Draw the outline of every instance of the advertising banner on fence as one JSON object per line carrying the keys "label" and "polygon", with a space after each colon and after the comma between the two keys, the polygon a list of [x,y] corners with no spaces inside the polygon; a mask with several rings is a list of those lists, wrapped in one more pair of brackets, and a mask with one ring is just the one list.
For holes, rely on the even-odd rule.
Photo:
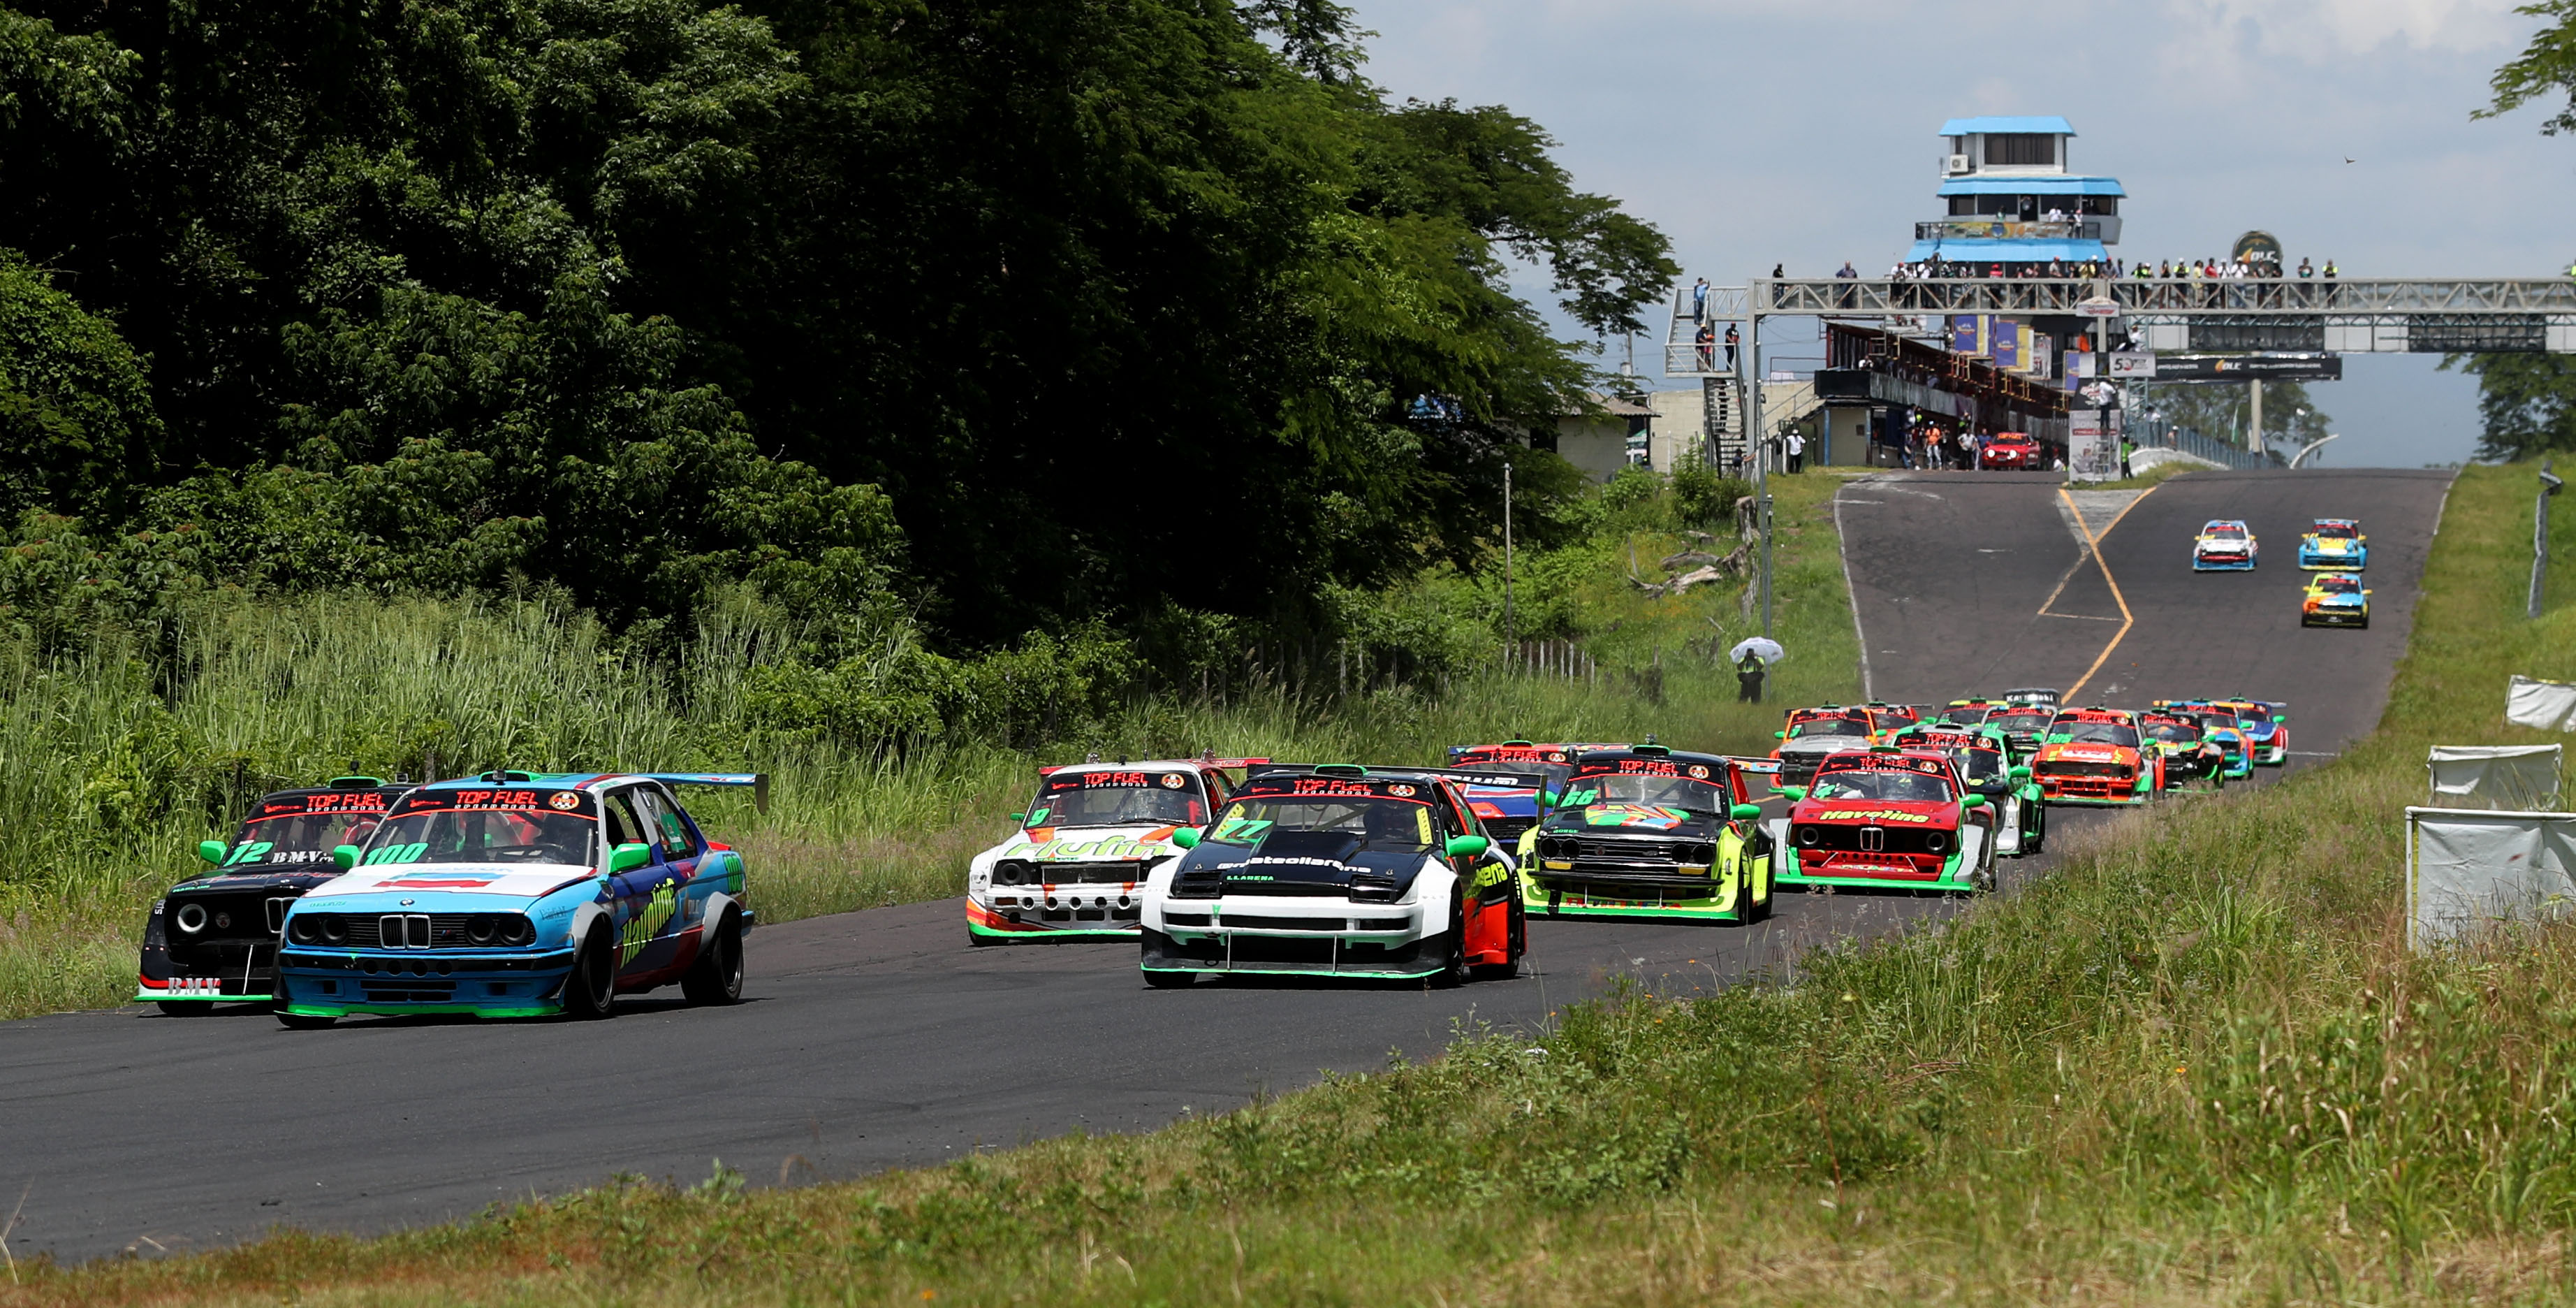
{"label": "advertising banner on fence", "polygon": [[2020,325],[2009,320],[1995,319],[1989,333],[1992,362],[1999,368],[2017,371],[2021,365],[2019,352],[2022,338]]}
{"label": "advertising banner on fence", "polygon": [[2158,374],[2158,355],[2152,352],[2124,352],[2106,354],[2108,377],[2129,379],[2154,379]]}

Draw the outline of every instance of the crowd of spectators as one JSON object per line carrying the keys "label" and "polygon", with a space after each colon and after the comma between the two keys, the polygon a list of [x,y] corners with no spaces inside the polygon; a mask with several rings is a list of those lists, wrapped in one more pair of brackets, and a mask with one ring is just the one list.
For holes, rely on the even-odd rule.
{"label": "crowd of spectators", "polygon": [[[2119,260],[1976,261],[1936,258],[1896,264],[1888,273],[1891,280],[2007,278],[2164,280],[2169,281],[2207,281],[2281,278],[2286,274],[2278,265],[2247,260],[2200,259],[2129,263]],[[2301,280],[2338,278],[2340,270],[2330,257],[2320,268],[2304,257],[2289,275]],[[1858,276],[1848,262],[1835,276],[1846,278]]]}

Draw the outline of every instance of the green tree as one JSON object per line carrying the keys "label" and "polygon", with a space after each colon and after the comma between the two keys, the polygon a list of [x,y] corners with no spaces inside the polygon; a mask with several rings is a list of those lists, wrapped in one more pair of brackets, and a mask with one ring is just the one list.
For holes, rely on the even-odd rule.
{"label": "green tree", "polygon": [[[2242,384],[2167,383],[2142,386],[2143,402],[2156,408],[2159,421],[2210,439],[2243,446],[2251,418],[2251,388]],[[2296,450],[2324,437],[2332,426],[2332,417],[2318,408],[2302,383],[2291,381],[2263,382],[2265,448]]]}

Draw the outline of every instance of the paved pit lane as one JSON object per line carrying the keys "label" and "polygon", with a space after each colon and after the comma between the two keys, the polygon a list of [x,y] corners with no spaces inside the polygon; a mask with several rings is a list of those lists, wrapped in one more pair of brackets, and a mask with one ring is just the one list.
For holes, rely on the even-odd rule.
{"label": "paved pit lane", "polygon": [[[0,1191],[26,1193],[13,1251],[69,1259],[222,1246],[281,1223],[355,1232],[468,1216],[493,1203],[598,1184],[619,1172],[697,1181],[718,1157],[763,1184],[855,1175],[1063,1133],[1139,1130],[1404,1056],[1431,1055],[1465,1028],[1522,1033],[1625,976],[1678,995],[1781,969],[1802,949],[1836,938],[1876,936],[1956,907],[1908,895],[1783,895],[1773,920],[1750,928],[1532,920],[1525,976],[1453,989],[1248,981],[1157,992],[1141,985],[1131,947],[1079,945],[968,949],[958,900],[763,927],[750,938],[748,1001],[733,1010],[688,1009],[671,992],[628,1004],[608,1023],[350,1020],[326,1032],[284,1032],[262,1013],[173,1020],[147,1008],[0,1023]],[[1896,474],[1846,486],[1839,506],[1877,696],[1916,701],[2043,683],[2130,706],[2164,694],[2238,692],[2292,702],[2294,765],[2338,748],[2377,720],[2446,481],[2439,473],[2193,474],[2128,501],[2063,502],[2053,478],[2014,474]],[[2297,628],[2296,535],[2314,516],[2360,516],[2371,537],[2375,624],[2368,632]],[[2255,574],[2191,574],[2191,533],[2208,517],[2245,517],[2266,547]],[[2000,864],[2006,891],[2045,871],[2046,857]],[[2101,541],[2106,581],[2067,520],[2072,510]],[[2104,817],[2058,809],[2057,836]]]}

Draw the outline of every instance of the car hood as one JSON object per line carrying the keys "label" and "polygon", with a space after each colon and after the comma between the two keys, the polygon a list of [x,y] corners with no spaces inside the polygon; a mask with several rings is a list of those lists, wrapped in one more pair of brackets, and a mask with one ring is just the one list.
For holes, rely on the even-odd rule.
{"label": "car hood", "polygon": [[1792,753],[1821,755],[1846,751],[1861,751],[1869,748],[1871,743],[1866,736],[1837,735],[1833,736],[1811,736],[1784,741],[1779,748],[1784,757]]}
{"label": "car hood", "polygon": [[1260,894],[1273,887],[1348,886],[1355,876],[1365,875],[1381,887],[1392,881],[1395,898],[1401,898],[1430,858],[1422,852],[1362,850],[1360,837],[1331,832],[1275,832],[1256,846],[1203,844],[1186,856],[1175,873],[1175,881],[1220,878],[1228,893]]}
{"label": "car hood", "polygon": [[343,875],[328,861],[316,865],[311,863],[260,868],[255,870],[203,876],[184,881],[170,888],[167,894],[216,893],[287,890],[308,891]]}
{"label": "car hood", "polygon": [[564,887],[594,880],[598,875],[593,869],[563,865],[514,865],[443,863],[360,867],[310,891],[299,906],[319,909],[374,905],[378,901],[412,899],[425,895],[470,895],[535,901]]}
{"label": "car hood", "polygon": [[1062,861],[1108,861],[1158,858],[1179,851],[1170,841],[1179,826],[1133,824],[1118,826],[1060,827],[1048,826],[1025,829],[987,852],[997,859],[1019,859],[1037,862]]}
{"label": "car hood", "polygon": [[1790,817],[1792,823],[1841,823],[1879,825],[1894,824],[1924,828],[1957,826],[1962,808],[1957,802],[1925,802],[1864,799],[1809,799],[1794,805]]}
{"label": "car hood", "polygon": [[2036,760],[2049,762],[2114,763],[2136,764],[2140,757],[2136,749],[2097,742],[2070,742],[2047,745],[2041,748],[2036,755]]}
{"label": "car hood", "polygon": [[1716,815],[1694,813],[1689,810],[1655,805],[1614,803],[1589,805],[1580,809],[1564,808],[1550,813],[1542,830],[1554,834],[1673,836],[1713,838],[1721,822]]}

